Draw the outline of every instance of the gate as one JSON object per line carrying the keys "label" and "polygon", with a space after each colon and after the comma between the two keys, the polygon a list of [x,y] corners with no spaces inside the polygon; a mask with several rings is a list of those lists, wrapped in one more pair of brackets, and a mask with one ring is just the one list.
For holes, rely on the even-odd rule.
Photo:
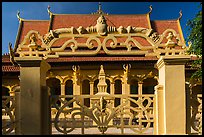
{"label": "gate", "polygon": [[[146,95],[59,95],[55,95],[51,96],[51,110],[53,130],[58,131],[55,133],[51,132],[54,134],[153,134],[154,117],[153,114],[153,106],[155,101],[154,95],[150,95],[144,94]],[[90,106],[86,106],[83,101],[88,99],[90,100]],[[119,99],[121,103],[117,106],[114,106],[114,101]]]}

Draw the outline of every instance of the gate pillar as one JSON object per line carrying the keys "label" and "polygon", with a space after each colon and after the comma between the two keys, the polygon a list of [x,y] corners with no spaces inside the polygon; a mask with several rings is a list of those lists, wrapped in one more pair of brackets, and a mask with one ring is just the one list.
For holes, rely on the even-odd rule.
{"label": "gate pillar", "polygon": [[159,84],[163,87],[161,90],[157,90],[156,92],[160,92],[162,93],[157,93],[158,97],[157,103],[156,118],[157,119],[155,124],[157,129],[157,133],[155,134],[186,134],[186,109],[185,88],[185,64],[190,58],[190,56],[165,56],[163,57],[162,57],[157,61],[156,66],[159,71]]}
{"label": "gate pillar", "polygon": [[50,106],[49,103],[49,92],[47,87],[46,86],[46,72],[50,69],[50,65],[43,59],[40,57],[16,57],[15,60],[20,66],[20,95],[19,116],[20,128],[19,130],[20,134],[27,135],[36,135],[51,134]]}

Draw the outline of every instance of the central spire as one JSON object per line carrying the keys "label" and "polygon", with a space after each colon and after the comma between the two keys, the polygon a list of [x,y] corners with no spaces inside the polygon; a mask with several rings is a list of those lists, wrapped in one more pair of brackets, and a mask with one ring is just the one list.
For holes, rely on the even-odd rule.
{"label": "central spire", "polygon": [[109,15],[108,14],[103,12],[102,9],[101,1],[100,3],[99,1],[98,8],[97,12],[91,14],[99,14],[100,15],[105,14]]}
{"label": "central spire", "polygon": [[101,5],[100,1],[99,3],[98,12],[100,14],[102,14]]}

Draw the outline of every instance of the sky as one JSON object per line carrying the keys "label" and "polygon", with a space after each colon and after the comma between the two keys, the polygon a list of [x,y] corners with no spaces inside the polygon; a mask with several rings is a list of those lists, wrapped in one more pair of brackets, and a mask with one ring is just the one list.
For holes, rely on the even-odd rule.
{"label": "sky", "polygon": [[[47,10],[48,4],[52,13],[61,14],[90,14],[98,10],[98,2],[2,2],[2,54],[8,53],[8,43],[11,42],[13,47],[14,47],[16,39],[19,23],[17,16],[17,11],[20,11],[20,17],[24,19],[31,20],[50,20]],[[201,2],[101,2],[102,9],[105,13],[112,14],[145,14],[149,12],[149,7],[151,4],[153,9],[150,16],[150,20],[165,20],[176,19],[180,16],[179,13],[182,9],[182,17],[180,21],[181,27],[183,31],[184,38],[186,39],[189,33],[188,28],[186,25],[188,20],[192,20],[198,12],[200,10],[199,6]]]}

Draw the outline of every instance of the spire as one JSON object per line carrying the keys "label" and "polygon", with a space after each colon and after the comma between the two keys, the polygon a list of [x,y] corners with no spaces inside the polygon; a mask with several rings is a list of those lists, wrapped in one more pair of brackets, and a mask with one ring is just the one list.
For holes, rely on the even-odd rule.
{"label": "spire", "polygon": [[107,86],[105,74],[103,67],[103,65],[101,65],[100,68],[99,75],[98,80],[99,78],[99,82],[97,86],[98,90],[98,93],[101,94],[107,94]]}
{"label": "spire", "polygon": [[101,14],[102,12],[101,7],[101,3],[99,1],[98,13]]}
{"label": "spire", "polygon": [[108,16],[108,13],[104,13],[102,10],[102,7],[101,2],[99,2],[98,7],[98,8],[97,12],[91,14],[99,14],[99,15],[103,14],[107,14]]}
{"label": "spire", "polygon": [[179,21],[182,17],[182,11],[181,9],[179,13],[180,15],[178,19]]}

